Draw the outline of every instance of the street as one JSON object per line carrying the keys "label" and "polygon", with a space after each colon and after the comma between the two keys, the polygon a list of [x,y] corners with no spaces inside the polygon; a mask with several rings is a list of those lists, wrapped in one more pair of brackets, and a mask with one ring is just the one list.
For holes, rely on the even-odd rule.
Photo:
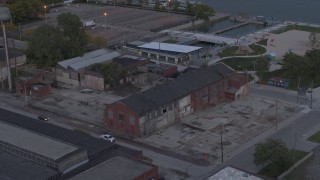
{"label": "street", "polygon": [[[278,131],[274,128],[272,128],[239,147],[230,153],[225,155],[225,162],[220,165],[220,158],[216,165],[204,166],[200,166],[163,154],[160,150],[156,152],[140,145],[124,141],[116,141],[121,145],[138,150],[143,150],[144,156],[151,158],[153,164],[163,167],[180,171],[191,175],[193,179],[204,179],[213,173],[219,170],[219,168],[225,165],[231,165],[255,173],[259,171],[261,167],[256,167],[253,162],[254,145],[264,140],[269,137],[274,138],[281,138],[287,145],[289,149],[294,147],[299,150],[308,151],[314,148],[317,144],[306,141],[308,137],[320,129],[320,123],[317,118],[320,114],[319,110],[316,109],[309,112],[307,111],[297,113],[296,115],[282,122],[278,126]],[[55,114],[49,113],[51,120],[48,122],[70,129],[80,129],[89,133],[93,136],[97,137],[106,130],[102,127],[73,119],[59,116]],[[256,96],[260,96],[287,102],[292,103],[296,103],[296,99],[297,97],[294,91],[287,90],[274,87],[266,86],[252,87],[251,85],[250,90],[251,95]],[[27,116],[36,118],[40,114],[44,112],[29,108],[20,96],[19,98],[1,92],[0,99],[0,108],[8,109]],[[313,103],[317,104],[317,99],[315,98]]]}

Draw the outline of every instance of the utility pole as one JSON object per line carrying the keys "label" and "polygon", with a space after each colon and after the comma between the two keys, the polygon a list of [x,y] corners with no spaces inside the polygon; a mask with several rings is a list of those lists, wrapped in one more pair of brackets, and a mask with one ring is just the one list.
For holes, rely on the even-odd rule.
{"label": "utility pole", "polygon": [[311,88],[311,96],[310,105],[310,109],[312,109],[312,104],[313,98],[312,94],[313,96],[313,81],[312,79]]}
{"label": "utility pole", "polygon": [[254,88],[256,83],[256,81],[255,83],[256,71],[255,65],[256,63],[254,61],[253,65],[254,63],[254,78],[253,76],[254,84]]}
{"label": "utility pole", "polygon": [[297,105],[299,102],[299,96],[300,82],[300,75],[298,81],[297,95]]}
{"label": "utility pole", "polygon": [[8,78],[9,91],[13,90],[12,89],[12,81],[11,76],[10,63],[8,51],[7,37],[6,36],[5,26],[2,20],[1,23],[3,31],[4,46],[5,48],[5,55],[7,64]]}
{"label": "utility pole", "polygon": [[221,161],[223,164],[224,160],[223,147],[223,136],[222,138],[223,132],[223,126],[221,122],[220,127],[220,139],[221,143],[220,141],[221,149]]}
{"label": "utility pole", "polygon": [[276,111],[276,119],[275,117],[276,123],[276,131],[278,131],[278,100],[276,100],[276,107],[275,105]]}

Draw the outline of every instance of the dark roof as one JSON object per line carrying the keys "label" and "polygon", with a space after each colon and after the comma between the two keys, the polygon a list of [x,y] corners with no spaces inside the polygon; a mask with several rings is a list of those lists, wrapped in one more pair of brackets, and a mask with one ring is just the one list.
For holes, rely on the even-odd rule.
{"label": "dark roof", "polygon": [[43,180],[59,176],[58,172],[44,166],[41,166],[26,160],[19,157],[13,156],[7,153],[3,152],[0,151],[0,179],[20,180],[21,179]]}
{"label": "dark roof", "polygon": [[179,76],[175,81],[171,81],[165,84],[160,85],[146,91],[140,94],[133,95],[120,101],[126,105],[140,115],[152,110],[160,106],[166,105],[173,102],[173,101],[185,96],[195,90],[206,86],[222,79],[229,74],[235,72],[230,67],[222,63],[218,63],[211,66],[203,68],[200,68],[189,73]]}
{"label": "dark roof", "polygon": [[93,157],[102,152],[106,152],[107,149],[117,147],[117,145],[112,143],[101,140],[84,134],[79,133],[51,124],[35,119],[28,117],[0,108],[0,121],[2,121],[34,132],[65,142],[69,143],[87,150],[89,158],[93,155]]}

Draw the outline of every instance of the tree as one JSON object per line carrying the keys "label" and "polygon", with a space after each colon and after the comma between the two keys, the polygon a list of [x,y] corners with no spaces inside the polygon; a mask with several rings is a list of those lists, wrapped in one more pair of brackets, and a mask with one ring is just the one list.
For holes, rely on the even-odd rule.
{"label": "tree", "polygon": [[178,11],[179,10],[180,2],[178,0],[174,0],[173,5],[173,11]]}
{"label": "tree", "polygon": [[285,55],[283,61],[283,68],[287,70],[288,77],[289,77],[292,81],[297,82],[300,76],[301,79],[306,79],[308,75],[306,72],[308,72],[307,66],[308,66],[306,62],[304,57],[302,57],[290,52]]}
{"label": "tree", "polygon": [[88,41],[88,37],[83,27],[83,23],[82,23],[77,15],[71,14],[70,12],[68,13],[64,13],[60,14],[57,18],[58,22],[58,26],[57,27],[61,32],[64,38],[63,41],[64,46],[63,49],[63,53],[65,58],[70,58],[75,57],[81,55],[85,52],[85,46],[87,45]]}
{"label": "tree", "polygon": [[115,63],[111,63],[109,64],[96,64],[91,67],[91,70],[99,72],[104,75],[103,76],[105,81],[105,83],[110,85],[110,87],[113,87],[119,84],[119,81],[127,76],[127,71],[122,67]]}
{"label": "tree", "polygon": [[126,0],[127,5],[131,5],[132,4],[132,0]]}
{"label": "tree", "polygon": [[192,4],[191,4],[187,1],[185,12],[188,14],[194,14],[194,8]]}
{"label": "tree", "polygon": [[91,42],[89,43],[92,43],[95,47],[99,48],[103,48],[107,46],[107,41],[104,37],[100,36],[93,36],[95,37],[91,37],[89,41]]}
{"label": "tree", "polygon": [[27,52],[28,60],[33,63],[51,66],[55,66],[55,64],[59,61],[63,59],[62,49],[63,45],[63,37],[62,37],[60,32],[54,27],[50,25],[43,25],[39,27],[38,27],[33,34],[33,36],[29,44]]}
{"label": "tree", "polygon": [[262,79],[262,77],[263,73],[269,70],[269,65],[270,59],[268,57],[264,56],[259,58],[258,58],[256,62],[255,69],[256,70],[258,75],[259,75],[260,79]]}
{"label": "tree", "polygon": [[274,139],[269,139],[264,143],[260,143],[255,146],[254,159],[254,163],[257,165],[269,165],[270,167],[270,171],[274,174],[279,174],[289,168],[292,163],[289,151],[284,142],[279,139],[273,140]]}
{"label": "tree", "polygon": [[311,32],[309,36],[309,39],[311,43],[312,48],[313,47],[319,47],[320,45],[320,33]]}
{"label": "tree", "polygon": [[160,0],[156,0],[155,3],[154,9],[159,10],[160,8]]}
{"label": "tree", "polygon": [[10,0],[6,2],[6,4],[10,10],[12,17],[14,23],[18,23],[23,22],[30,20],[38,19],[44,12],[44,8],[43,7],[44,3],[39,0],[20,0],[16,1],[12,0]]}

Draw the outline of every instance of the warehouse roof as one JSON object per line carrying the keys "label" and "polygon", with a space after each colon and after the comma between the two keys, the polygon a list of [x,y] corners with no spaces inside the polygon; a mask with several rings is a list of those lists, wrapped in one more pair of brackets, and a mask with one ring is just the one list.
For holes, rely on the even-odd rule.
{"label": "warehouse roof", "polygon": [[39,154],[49,158],[53,160],[58,160],[58,159],[68,155],[70,153],[75,152],[78,148],[69,144],[68,144],[51,139],[48,137],[42,136],[33,132],[23,129],[4,123],[0,123],[0,141],[3,141],[20,148],[23,149]]}
{"label": "warehouse roof", "polygon": [[69,143],[87,150],[88,156],[90,159],[90,156],[94,156],[99,153],[106,152],[106,149],[114,148],[118,145],[108,142],[86,135],[75,132],[74,131],[59,127],[55,125],[51,124],[35,119],[31,118],[0,108],[0,121],[1,121],[35,132],[56,139]]}
{"label": "warehouse roof", "polygon": [[189,94],[197,89],[201,88],[218,81],[224,78],[231,73],[235,71],[228,66],[222,63],[218,63],[209,67],[197,69],[189,73],[182,75],[177,79],[175,81],[171,81],[165,84],[160,85],[146,91],[140,94],[133,95],[120,101],[125,104],[130,108],[140,115],[159,107],[160,106],[169,104],[176,100],[185,96]]}
{"label": "warehouse roof", "polygon": [[227,166],[216,173],[207,179],[208,180],[243,180],[261,180],[263,179],[259,177],[252,174],[238,169],[233,167]]}
{"label": "warehouse roof", "polygon": [[59,62],[58,65],[59,66],[65,69],[70,68],[74,70],[78,71],[78,70],[94,64],[101,63],[112,60],[112,59],[121,55],[119,52],[115,51],[108,50],[104,49],[100,49],[98,50],[86,53],[82,56],[77,57],[63,61]]}
{"label": "warehouse roof", "polygon": [[38,165],[36,164],[19,157],[13,156],[7,153],[3,152],[0,151],[0,179],[8,179],[14,180],[25,179],[40,180],[49,179],[52,177],[58,177],[59,173],[56,171],[47,167]]}
{"label": "warehouse roof", "polygon": [[153,42],[149,43],[139,46],[139,48],[143,48],[147,49],[156,50],[167,51],[181,53],[189,53],[197,50],[202,49],[202,47],[192,46],[182,45],[176,44],[164,43],[156,42]]}
{"label": "warehouse roof", "polygon": [[108,160],[81,173],[77,175],[72,178],[69,179],[72,180],[89,180],[87,179],[104,180],[108,179],[117,180],[126,180],[133,179],[149,170],[153,168],[154,167],[150,164],[118,156],[117,156]]}

